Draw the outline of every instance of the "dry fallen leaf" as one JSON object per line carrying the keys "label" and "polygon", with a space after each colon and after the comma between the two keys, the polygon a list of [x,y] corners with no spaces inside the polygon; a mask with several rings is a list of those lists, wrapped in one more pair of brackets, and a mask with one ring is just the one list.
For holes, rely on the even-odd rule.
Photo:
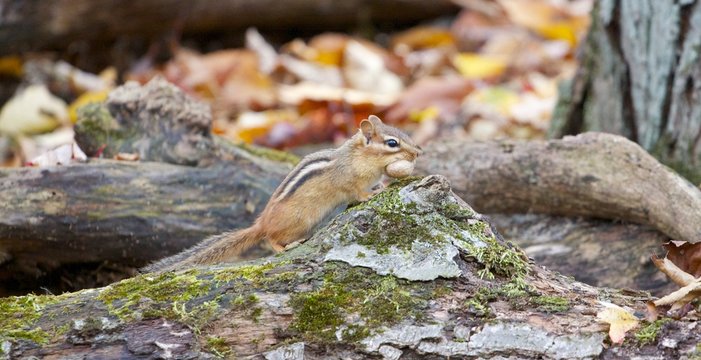
{"label": "dry fallen leaf", "polygon": [[401,53],[436,47],[455,47],[455,41],[452,34],[449,30],[437,27],[425,26],[419,26],[399,33],[393,36],[391,42],[391,47],[393,51]]}
{"label": "dry fallen leaf", "polygon": [[357,41],[349,41],[344,52],[344,61],[343,72],[346,80],[349,86],[357,90],[370,91],[382,94],[393,95],[399,95],[404,88],[404,84],[399,76],[392,72],[386,67],[384,57],[375,49],[366,46]]}
{"label": "dry fallen leaf", "polygon": [[677,266],[667,257],[660,259],[654,254],[651,258],[653,263],[658,269],[664,273],[676,284],[682,287],[692,283],[696,280],[694,276],[684,271]]}
{"label": "dry fallen leaf", "polygon": [[51,94],[44,84],[30,85],[16,94],[4,105],[0,111],[0,132],[10,134],[30,134],[47,132],[57,128],[62,123],[66,122],[68,118],[67,111],[67,106],[63,100]]}
{"label": "dry fallen leaf", "polygon": [[[672,260],[666,257],[660,260],[656,256],[652,256],[652,260],[655,266],[668,276],[671,280],[682,288],[652,302],[648,302],[648,317],[655,318],[659,312],[657,307],[664,306],[671,306],[670,311],[676,311],[682,309],[695,299],[701,297],[701,278],[696,278],[692,275],[678,267]],[[687,311],[681,311],[684,313]]]}
{"label": "dry fallen leaf", "polygon": [[117,154],[114,157],[115,160],[128,161],[136,161],[140,158],[138,153],[123,153],[121,152]]}
{"label": "dry fallen leaf", "polygon": [[274,71],[278,64],[278,55],[274,48],[264,38],[255,28],[249,28],[246,32],[246,47],[257,54],[259,69],[263,74],[269,75]]}
{"label": "dry fallen leaf", "polygon": [[609,332],[609,336],[612,342],[618,344],[622,343],[625,337],[626,332],[634,328],[638,325],[639,321],[634,315],[625,309],[615,304],[604,302],[600,302],[605,308],[597,313],[597,318],[601,321],[610,324]]}
{"label": "dry fallen leaf", "polygon": [[695,281],[653,302],[654,306],[659,306],[672,305],[671,311],[678,309],[701,296],[701,279],[696,279]]}
{"label": "dry fallen leaf", "polygon": [[87,160],[87,156],[74,141],[72,144],[68,144],[62,145],[39,156],[31,160],[27,165],[32,166],[44,167],[69,164],[71,162],[83,162]]}
{"label": "dry fallen leaf", "polygon": [[473,53],[462,53],[456,55],[453,59],[453,63],[460,73],[465,77],[469,79],[487,79],[499,77],[504,74],[508,64],[504,57],[500,56],[492,56]]}
{"label": "dry fallen leaf", "polygon": [[0,57],[0,75],[10,76],[18,78],[22,76],[23,72],[23,68],[22,59],[18,56],[12,55],[10,56],[6,56]]}
{"label": "dry fallen leaf", "polygon": [[339,101],[353,105],[358,104],[373,104],[377,106],[389,106],[399,99],[397,94],[384,94],[319,84],[311,82],[301,82],[295,85],[278,85],[278,90],[280,101],[285,104],[298,105],[307,100],[322,101]]}
{"label": "dry fallen leaf", "polygon": [[564,40],[574,46],[583,32],[587,29],[589,21],[589,17],[576,11],[572,11],[566,6],[560,6],[553,2],[541,0],[537,1],[529,0],[498,0],[498,2],[504,9],[512,22],[518,25],[523,26],[536,32],[546,38]]}
{"label": "dry fallen leaf", "polygon": [[429,77],[421,78],[413,84],[397,99],[397,103],[392,106],[385,114],[387,120],[391,123],[399,122],[409,118],[411,114],[423,111],[429,108],[435,108],[440,111],[436,116],[444,116],[457,113],[464,98],[468,94],[474,89],[474,81],[458,76],[442,76],[440,77]]}
{"label": "dry fallen leaf", "polygon": [[682,270],[690,274],[695,278],[701,277],[701,243],[691,244],[687,242],[679,241],[671,241],[663,246],[668,252],[666,257]]}

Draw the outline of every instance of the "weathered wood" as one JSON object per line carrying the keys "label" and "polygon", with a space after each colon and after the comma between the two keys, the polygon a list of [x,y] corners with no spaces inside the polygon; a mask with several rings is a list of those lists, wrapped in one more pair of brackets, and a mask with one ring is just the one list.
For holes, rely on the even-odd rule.
{"label": "weathered wood", "polygon": [[136,266],[177,251],[198,241],[207,235],[249,225],[268,200],[270,195],[285,174],[267,173],[258,168],[226,165],[197,168],[151,162],[135,163],[106,160],[94,160],[89,163],[41,169],[0,170],[0,193],[5,205],[0,208],[0,246],[7,257],[30,263],[59,264],[64,263],[112,261]]}
{"label": "weathered wood", "polygon": [[[80,272],[70,268],[72,263],[94,268],[106,262],[126,266],[141,266],[152,260],[177,252],[211,234],[249,225],[265,204],[273,190],[291,168],[289,163],[270,160],[290,158],[273,152],[234,146],[210,133],[211,114],[208,107],[188,97],[174,86],[161,79],[155,79],[144,86],[129,83],[114,90],[104,105],[90,105],[79,112],[80,118],[76,126],[76,140],[89,155],[111,158],[119,153],[136,154],[142,161],[134,163],[93,159],[88,163],[40,169],[34,168],[0,170],[0,255],[0,281],[15,290],[45,288],[56,292],[66,288],[55,285],[54,274],[65,273],[67,278],[80,277]],[[81,285],[82,281],[62,281],[71,290]],[[95,282],[109,283],[111,276]],[[201,167],[178,166],[170,164],[197,165]],[[2,286],[0,295],[9,290]],[[267,155],[257,157],[253,152]]]}
{"label": "weathered wood", "polygon": [[452,141],[446,140],[434,145],[418,160],[416,168],[421,173],[432,173],[445,175],[452,181],[456,191],[479,211],[485,213],[540,213],[625,220],[649,225],[674,239],[697,243],[701,240],[701,191],[652,157],[638,145],[620,136],[601,133],[588,133],[560,140],[524,142],[514,141],[466,143],[459,140]]}
{"label": "weathered wood", "polygon": [[[280,165],[263,168],[222,164],[212,167],[197,168],[145,162],[93,161],[85,165],[73,165],[48,169],[0,170],[0,197],[10,205],[0,209],[0,246],[9,260],[2,268],[5,278],[23,276],[31,278],[65,264],[110,260],[125,264],[140,265],[177,252],[214,233],[249,225],[289,167]],[[690,229],[700,224],[692,218],[698,206],[697,190],[656,162],[631,142],[611,135],[590,134],[573,138],[536,143],[501,142],[491,143],[466,143],[459,141],[448,141],[428,146],[417,164],[418,173],[442,173],[452,181],[455,191],[482,212],[535,212],[636,221],[671,232]],[[650,271],[647,265],[641,267],[638,255],[623,258],[616,265],[619,271],[615,277],[601,271],[609,263],[603,258],[590,262],[591,267],[573,267],[580,279],[609,278],[617,284],[624,285]],[[588,228],[565,237],[572,243],[586,243],[592,234],[605,230]],[[635,244],[639,255],[652,251],[650,237],[644,236],[647,240]],[[636,284],[636,288],[655,289],[659,284]],[[550,259],[549,266],[565,260],[567,255]],[[577,253],[578,246],[562,244]],[[527,225],[515,233],[528,231]],[[573,262],[583,257],[571,255]],[[81,250],[65,252],[65,248]],[[627,238],[624,232],[619,240]]]}
{"label": "weathered wood", "polygon": [[0,299],[0,340],[3,352],[13,359],[36,356],[47,358],[85,356],[88,348],[93,356],[108,358],[209,358],[215,356],[230,358],[306,359],[387,357],[422,358],[489,358],[493,357],[552,358],[632,357],[653,352],[659,357],[676,358],[694,353],[701,334],[694,330],[693,320],[670,320],[646,346],[632,340],[621,346],[605,345],[606,329],[595,316],[603,308],[600,299],[643,312],[647,297],[633,292],[626,296],[610,289],[596,289],[527,263],[518,250],[500,242],[480,216],[452,193],[446,178],[434,176],[385,190],[383,194],[343,214],[301,246],[265,261],[236,267],[221,266],[138,276],[104,288],[57,296],[32,296]]}
{"label": "weathered wood", "polygon": [[581,66],[574,81],[561,88],[559,101],[550,134],[556,137],[588,131],[603,131],[623,135],[639,143],[644,148],[697,184],[701,182],[701,44],[701,4],[697,1],[615,0],[597,1],[592,16],[592,25],[580,56]]}
{"label": "weathered wood", "polygon": [[16,1],[0,0],[0,54],[10,54],[24,51],[51,50],[66,50],[72,43],[89,44],[112,43],[122,38],[122,46],[127,38],[133,41],[165,36],[175,31],[188,35],[207,33],[238,33],[242,35],[245,28],[252,26],[279,31],[283,29],[336,29],[370,22],[398,24],[422,20],[458,12],[458,7],[449,0],[424,1],[420,0],[352,0],[342,1],[290,0],[282,2],[266,0],[204,0],[189,2],[170,0],[147,0],[132,2],[98,2],[87,0]]}
{"label": "weathered wood", "polygon": [[517,245],[538,264],[560,273],[573,276],[576,280],[595,286],[622,289],[636,289],[648,291],[655,296],[663,296],[679,288],[656,268],[650,259],[651,254],[664,254],[663,244],[670,240],[667,236],[647,226],[587,218],[553,216],[540,214],[493,214],[488,217],[504,238]]}

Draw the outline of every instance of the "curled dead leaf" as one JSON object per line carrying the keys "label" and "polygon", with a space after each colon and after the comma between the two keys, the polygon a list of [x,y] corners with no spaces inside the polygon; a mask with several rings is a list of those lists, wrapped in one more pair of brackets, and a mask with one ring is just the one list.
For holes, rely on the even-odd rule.
{"label": "curled dead leaf", "polygon": [[672,262],[682,270],[690,274],[695,278],[701,277],[701,243],[692,244],[684,241],[671,241],[663,245],[668,252],[666,256]]}
{"label": "curled dead leaf", "polygon": [[140,158],[138,153],[121,153],[121,152],[114,156],[115,161],[116,160],[127,161],[136,161]]}
{"label": "curled dead leaf", "polygon": [[654,306],[672,305],[672,311],[680,308],[692,301],[701,296],[701,279],[697,279],[689,284],[653,302]]}
{"label": "curled dead leaf", "polygon": [[676,284],[683,287],[690,284],[695,281],[694,276],[684,271],[677,266],[667,257],[660,259],[655,255],[651,256],[651,260],[656,267],[665,274]]}

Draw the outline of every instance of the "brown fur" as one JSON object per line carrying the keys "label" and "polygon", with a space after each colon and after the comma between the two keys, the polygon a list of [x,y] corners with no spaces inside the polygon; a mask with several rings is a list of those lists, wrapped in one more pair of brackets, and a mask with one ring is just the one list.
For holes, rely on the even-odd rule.
{"label": "brown fur", "polygon": [[[399,160],[414,161],[421,151],[406,134],[395,128],[385,125],[376,116],[370,116],[369,120],[363,121],[359,132],[337,149],[321,151],[307,156],[287,176],[273,194],[265,208],[251,227],[210,237],[191,248],[146,267],[144,271],[158,271],[178,269],[182,267],[203,264],[212,264],[230,260],[260,241],[266,240],[275,251],[283,251],[286,245],[305,239],[314,228],[335,209],[354,201],[366,201],[372,194],[371,188],[378,183],[384,173],[387,165]],[[387,135],[399,140],[400,148],[389,148],[384,142]]]}

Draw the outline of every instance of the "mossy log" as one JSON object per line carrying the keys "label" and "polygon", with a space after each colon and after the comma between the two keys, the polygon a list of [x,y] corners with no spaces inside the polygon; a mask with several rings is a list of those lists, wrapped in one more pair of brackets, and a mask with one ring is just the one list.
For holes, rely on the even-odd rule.
{"label": "mossy log", "polygon": [[[2,268],[3,279],[19,279],[28,284],[43,272],[50,272],[60,265],[108,260],[139,266],[190,246],[206,236],[250,224],[290,165],[267,163],[266,167],[252,166],[256,161],[224,162],[206,167],[190,167],[148,162],[133,163],[93,159],[89,164],[40,169],[0,170],[0,196],[12,206],[0,207],[0,245],[7,260]],[[434,172],[448,176],[459,195],[472,203],[480,212],[545,212],[557,215],[582,216],[637,221],[658,227],[672,235],[679,229],[689,229],[700,224],[691,218],[698,207],[697,190],[653,159],[633,143],[613,135],[588,134],[562,140],[526,143],[513,142],[473,143],[451,141],[430,145],[417,165],[418,173]],[[585,225],[576,231],[577,222],[562,218],[548,221],[548,228],[533,222],[510,222],[509,238],[529,246],[528,239],[536,228],[540,239],[564,251],[544,257],[530,252],[545,264],[594,283],[664,291],[665,281],[647,274],[656,272],[646,260],[656,244],[668,240],[643,227],[602,223]],[[611,268],[612,261],[605,256],[596,256],[592,249],[609,249],[613,238],[628,249],[627,256],[616,259],[617,268]],[[580,266],[565,267],[572,258],[584,261]],[[555,231],[558,221],[569,235],[563,236]],[[590,257],[577,256],[588,245]],[[678,202],[673,202],[674,194],[680,195]]]}
{"label": "mossy log", "polygon": [[531,264],[519,249],[499,239],[486,221],[451,191],[448,181],[439,175],[393,185],[371,200],[345,211],[303,244],[280,255],[248,263],[189,269],[174,272],[145,274],[101,288],[54,296],[28,296],[0,299],[0,347],[6,357],[21,358],[38,357],[53,358],[93,355],[108,358],[191,358],[318,359],[331,357],[352,358],[482,358],[501,357],[570,359],[600,357],[630,357],[650,353],[669,358],[697,355],[701,334],[684,320],[668,320],[655,334],[636,337],[632,330],[623,346],[606,345],[606,327],[597,321],[596,314],[602,307],[600,299],[644,312],[646,295],[626,294],[585,285]]}
{"label": "mossy log", "polygon": [[[0,196],[9,206],[0,207],[0,277],[9,287],[44,288],[59,292],[81,286],[73,272],[62,274],[55,269],[77,264],[100,266],[105,260],[135,267],[179,251],[212,234],[248,225],[290,168],[290,158],[275,152],[264,153],[234,146],[211,134],[209,110],[163,80],[156,79],[144,86],[129,83],[113,91],[104,105],[89,106],[81,110],[75,136],[87,154],[108,157],[124,152],[137,154],[142,161],[134,163],[92,159],[89,163],[42,169],[31,168],[0,170]],[[698,222],[690,220],[698,207],[698,191],[657,163],[635,145],[618,137],[598,134],[546,142],[522,143],[514,142],[470,143],[454,140],[429,145],[417,165],[418,173],[441,173],[451,180],[458,194],[467,199],[481,212],[536,212],[630,220],[652,225],[674,237],[677,227],[688,234]],[[559,221],[570,230],[568,238],[572,244],[585,240],[601,248],[610,248],[604,239],[638,241],[619,268],[635,269],[635,273],[618,277],[620,281],[604,284],[660,289],[659,279],[643,276],[649,283],[630,283],[650,271],[650,267],[641,268],[638,259],[647,257],[656,237],[646,235],[647,228],[628,227],[626,231],[598,230],[585,226],[574,232],[568,219]],[[606,257],[591,255],[578,277],[590,280],[593,273],[598,278],[611,279],[610,261]],[[513,221],[514,239],[528,241],[520,234],[532,234],[529,228],[541,229],[539,236],[562,241],[552,220],[547,228],[534,223]],[[546,258],[546,264],[562,264],[582,248],[568,244],[569,253],[564,251]],[[72,281],[65,287],[50,286],[42,274],[57,274]],[[665,191],[682,200],[675,204],[668,198],[657,201]],[[598,233],[596,241],[587,234]],[[110,283],[110,278],[96,284]]]}
{"label": "mossy log", "polygon": [[[93,159],[88,163],[44,168],[2,169],[0,175],[0,266],[0,294],[6,293],[5,287],[20,290],[44,287],[52,291],[80,288],[79,276],[69,269],[62,277],[71,279],[66,286],[53,286],[53,274],[72,264],[89,265],[96,268],[108,263],[136,267],[181,250],[209,235],[250,224],[266,203],[271,193],[292,167],[294,156],[279,152],[234,145],[211,134],[211,113],[206,105],[191,98],[163,79],[157,78],[143,86],[130,82],[112,91],[104,104],[89,105],[81,109],[75,129],[77,142],[88,155],[109,159],[121,153],[135,154],[141,161],[133,162]],[[97,284],[108,284],[111,279],[102,279]],[[118,268],[117,276],[126,272]]]}

